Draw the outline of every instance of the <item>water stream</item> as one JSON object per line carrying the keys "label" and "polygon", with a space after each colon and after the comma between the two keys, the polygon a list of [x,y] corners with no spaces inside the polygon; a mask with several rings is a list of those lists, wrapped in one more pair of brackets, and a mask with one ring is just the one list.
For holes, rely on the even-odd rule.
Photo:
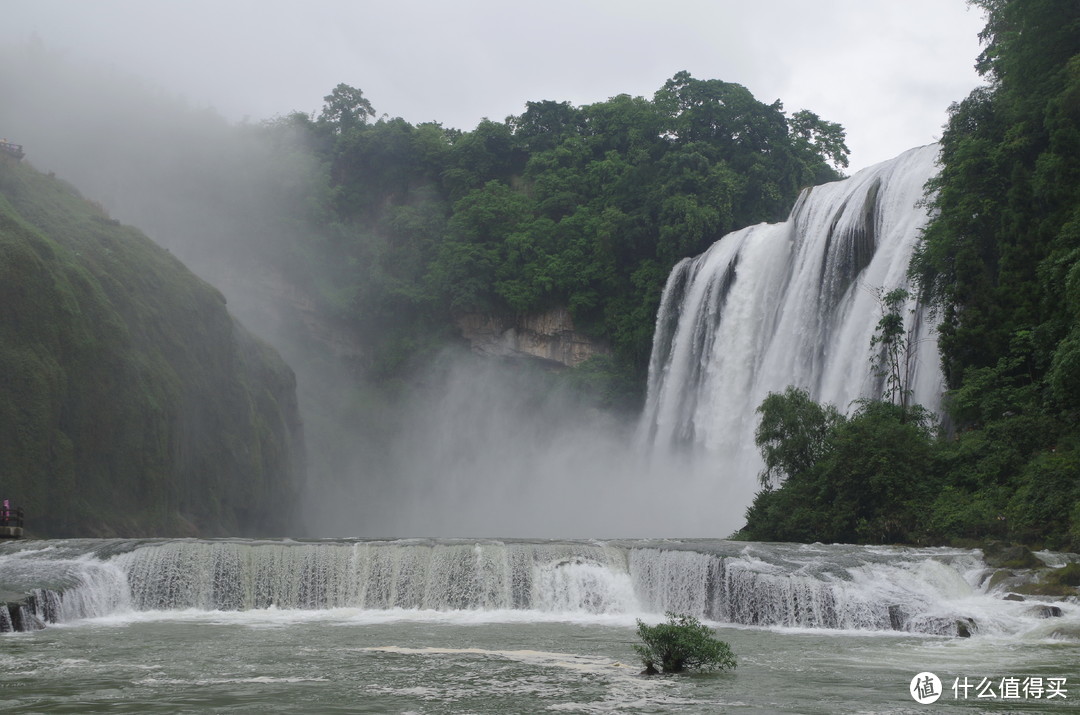
{"label": "water stream", "polygon": [[[980,552],[970,550],[742,543],[725,541],[334,540],[313,542],[225,540],[73,540],[0,544],[0,590],[55,588],[54,619],[44,630],[0,635],[0,706],[7,712],[513,712],[712,712],[740,709],[781,712],[904,712],[917,706],[906,690],[915,673],[937,671],[947,691],[937,707],[971,707],[1007,710],[1069,707],[1069,698],[1009,700],[953,697],[953,680],[1028,678],[1065,679],[1066,696],[1080,651],[1080,604],[1059,601],[1060,617],[1044,618],[1037,600],[1007,601],[1004,587],[991,588]],[[698,615],[732,645],[740,664],[733,673],[645,678],[633,654],[635,621],[658,622],[666,609]],[[958,619],[974,625],[971,638],[957,638]],[[1058,565],[1072,557],[1043,555]]]}

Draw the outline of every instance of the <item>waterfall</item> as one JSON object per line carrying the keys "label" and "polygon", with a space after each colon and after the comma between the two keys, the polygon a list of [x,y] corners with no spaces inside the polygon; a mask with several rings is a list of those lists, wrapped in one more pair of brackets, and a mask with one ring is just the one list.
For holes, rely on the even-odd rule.
{"label": "waterfall", "polygon": [[[861,171],[848,179],[804,190],[785,223],[751,226],[723,237],[702,255],[679,262],[669,276],[658,315],[649,372],[648,395],[641,425],[641,440],[659,449],[689,445],[709,452],[742,482],[752,481],[761,465],[754,446],[756,409],[769,392],[779,392],[791,385],[807,390],[813,399],[846,409],[854,399],[882,396],[883,383],[870,362],[870,344],[881,313],[877,292],[907,286],[906,271],[928,212],[919,205],[926,181],[935,173],[936,145],[929,145]],[[926,311],[912,299],[903,309],[917,351],[909,381],[914,401],[937,411],[943,383],[932,324]]]}
{"label": "waterfall", "polygon": [[41,628],[44,624],[105,615],[129,608],[127,577],[116,564],[101,559],[86,547],[86,542],[75,540],[63,542],[44,542],[32,541],[9,544],[0,553],[0,596],[22,594],[18,600],[0,599],[0,632]]}
{"label": "waterfall", "polygon": [[284,609],[325,609],[329,608],[459,610],[528,609],[601,613],[632,610],[624,555],[619,551],[592,544],[453,543],[407,541],[362,543],[324,542],[309,544],[228,542],[174,542],[137,549],[116,559],[128,576],[134,607],[141,609],[187,608],[233,610],[273,607]]}
{"label": "waterfall", "polygon": [[[1004,600],[979,552],[959,549],[743,543],[726,541],[661,541],[565,542],[429,540],[375,541],[124,540],[57,542],[13,553],[0,548],[0,592],[30,594],[6,619],[0,608],[0,630],[21,630],[14,618],[51,622],[140,613],[182,613],[271,609],[278,611],[388,610],[406,619],[409,613],[469,613],[482,619],[485,613],[516,612],[515,618],[655,618],[669,610],[716,622],[756,626],[912,632],[956,636],[960,620],[985,633],[1021,633],[1042,623],[1036,604]],[[1062,625],[1075,629],[1080,617],[1080,606],[1061,602]]]}

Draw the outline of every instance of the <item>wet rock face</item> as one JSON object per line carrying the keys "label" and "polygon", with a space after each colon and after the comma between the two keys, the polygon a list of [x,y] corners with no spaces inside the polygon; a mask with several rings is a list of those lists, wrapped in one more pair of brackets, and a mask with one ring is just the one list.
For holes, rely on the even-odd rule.
{"label": "wet rock face", "polygon": [[47,623],[54,623],[58,621],[61,595],[57,592],[45,589],[37,589],[20,599],[0,602],[0,632],[15,632],[39,630],[45,628]]}
{"label": "wet rock face", "polygon": [[[1063,567],[1048,566],[1038,559],[1039,566],[1029,568],[1013,567],[994,567],[992,572],[988,573],[986,585],[988,591],[998,593],[1003,600],[1016,601],[1038,600],[1047,599],[1052,600],[1074,598],[1080,595],[1080,591],[1074,583],[1080,575],[1080,563],[1070,563]],[[999,563],[998,559],[993,559],[994,563]]]}
{"label": "wet rock face", "polygon": [[978,630],[976,622],[970,618],[956,620],[956,626],[957,636],[963,638],[967,638],[969,637]]}
{"label": "wet rock face", "polygon": [[560,307],[541,313],[514,317],[473,313],[460,316],[455,321],[462,335],[469,343],[475,353],[495,357],[533,358],[568,367],[574,367],[595,356],[610,354],[610,346],[577,330],[567,308]]}

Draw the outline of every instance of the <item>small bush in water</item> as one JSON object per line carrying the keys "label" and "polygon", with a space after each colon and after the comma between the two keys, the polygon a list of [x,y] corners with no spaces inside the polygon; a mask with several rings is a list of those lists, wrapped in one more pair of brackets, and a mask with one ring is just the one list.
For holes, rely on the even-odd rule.
{"label": "small bush in water", "polygon": [[690,669],[703,670],[723,670],[736,668],[736,660],[728,644],[715,638],[713,631],[693,617],[667,612],[668,622],[650,626],[638,619],[638,634],[644,644],[634,646],[646,669],[645,673],[657,673],[657,664],[664,673],[675,673]]}

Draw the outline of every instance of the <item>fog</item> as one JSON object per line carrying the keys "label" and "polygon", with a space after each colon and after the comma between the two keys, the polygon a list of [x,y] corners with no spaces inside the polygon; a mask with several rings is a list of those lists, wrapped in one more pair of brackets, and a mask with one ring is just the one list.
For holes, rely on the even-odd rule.
{"label": "fog", "polygon": [[[742,525],[743,509],[753,494],[732,492],[733,482],[719,472],[719,460],[652,453],[635,440],[636,420],[589,408],[579,396],[534,366],[496,361],[447,350],[424,375],[424,385],[406,406],[404,426],[394,443],[393,466],[374,490],[374,500],[365,492],[358,493],[356,506],[340,503],[325,514],[329,524],[345,524],[354,509],[366,533],[394,536],[417,535],[509,536],[553,538],[702,536],[726,537]],[[390,513],[379,511],[388,504],[396,506]]]}
{"label": "fog", "polygon": [[565,537],[726,536],[742,525],[742,509],[752,495],[727,493],[709,461],[652,458],[634,444],[634,415],[615,416],[592,409],[547,372],[522,361],[498,362],[473,356],[463,349],[446,351],[404,384],[386,385],[364,381],[365,339],[315,309],[317,275],[305,285],[286,281],[272,257],[288,253],[274,249],[298,240],[304,182],[319,170],[304,153],[286,145],[267,146],[257,125],[235,126],[211,112],[194,108],[121,71],[70,63],[36,43],[0,50],[0,131],[26,147],[27,163],[68,181],[120,221],[137,226],[224,294],[231,312],[260,337],[274,345],[296,371],[309,460],[302,519],[292,536],[386,536]]}
{"label": "fog", "polygon": [[[549,99],[587,105],[621,93],[648,96],[679,70],[744,85],[763,103],[780,98],[789,110],[807,108],[846,127],[853,170],[886,160],[911,147],[933,141],[946,117],[946,108],[979,84],[973,68],[983,18],[964,0],[817,0],[813,2],[722,0],[567,0],[538,4],[470,0],[377,3],[340,0],[155,0],[4,0],[0,44],[23,42],[35,34],[75,63],[94,62],[138,72],[199,106],[212,106],[232,120],[317,109],[322,96],[340,81],[361,88],[377,109],[415,124],[431,121],[469,130],[484,116],[496,120],[520,112],[526,101]],[[80,110],[73,103],[67,117],[76,121]]]}

